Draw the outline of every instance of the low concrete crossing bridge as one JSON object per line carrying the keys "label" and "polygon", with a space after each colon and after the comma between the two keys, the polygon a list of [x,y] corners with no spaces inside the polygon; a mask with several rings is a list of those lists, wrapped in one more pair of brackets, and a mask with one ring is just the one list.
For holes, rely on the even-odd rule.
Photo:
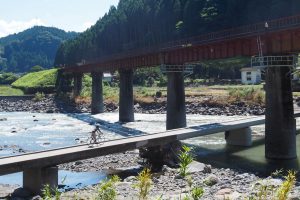
{"label": "low concrete crossing bridge", "polygon": [[[58,183],[58,170],[57,165],[70,162],[116,153],[118,153],[145,147],[151,147],[159,145],[165,145],[178,140],[182,140],[218,133],[225,132],[225,138],[228,145],[251,146],[252,142],[251,137],[251,131],[250,127],[265,124],[265,118],[263,117],[249,117],[245,119],[224,122],[220,123],[208,124],[203,125],[171,130],[164,132],[143,135],[136,137],[132,137],[104,142],[100,144],[91,146],[92,145],[87,144],[56,149],[13,156],[0,158],[0,175],[4,175],[17,172],[23,172],[23,187],[36,194],[40,194],[45,184],[49,184],[54,189]],[[294,117],[300,117],[300,112],[297,111]]]}

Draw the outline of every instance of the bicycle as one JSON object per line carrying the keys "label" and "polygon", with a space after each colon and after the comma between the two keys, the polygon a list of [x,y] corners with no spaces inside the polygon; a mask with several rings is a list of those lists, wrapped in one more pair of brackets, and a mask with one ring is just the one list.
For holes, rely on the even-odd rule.
{"label": "bicycle", "polygon": [[89,138],[88,139],[88,144],[92,145],[95,144],[101,144],[103,143],[105,138],[104,137],[104,133],[100,130],[100,126],[98,125],[97,124],[94,130],[90,132],[91,134]]}

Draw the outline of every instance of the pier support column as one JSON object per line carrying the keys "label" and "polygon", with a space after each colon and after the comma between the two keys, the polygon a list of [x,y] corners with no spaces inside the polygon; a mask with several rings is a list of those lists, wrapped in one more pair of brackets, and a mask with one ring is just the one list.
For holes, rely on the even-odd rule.
{"label": "pier support column", "polygon": [[225,137],[227,145],[239,146],[243,146],[248,147],[252,145],[252,132],[251,128],[246,128],[241,129],[226,131],[225,133]]}
{"label": "pier support column", "polygon": [[183,72],[168,72],[167,76],[168,76],[167,100],[167,118],[166,129],[169,130],[173,129],[186,127],[186,114],[185,97],[184,80],[184,76]]}
{"label": "pier support column", "polygon": [[123,70],[119,70],[120,76],[120,88],[119,107],[119,121],[122,122],[133,122],[134,120],[134,108],[133,89],[133,70],[129,69],[121,69]]}
{"label": "pier support column", "polygon": [[265,138],[265,154],[266,158],[273,159],[293,159],[297,157],[296,152],[296,124],[294,116],[293,99],[292,95],[291,80],[291,75],[289,67],[279,67],[267,67],[266,74],[266,115]]}
{"label": "pier support column", "polygon": [[75,74],[74,75],[74,90],[73,94],[75,98],[76,97],[80,95],[82,88],[82,82],[83,74],[81,73],[77,73]]}
{"label": "pier support column", "polygon": [[96,114],[103,113],[104,112],[103,95],[103,86],[102,84],[103,72],[92,72],[92,97],[91,108],[91,112],[92,114]]}
{"label": "pier support column", "polygon": [[[177,69],[177,71],[173,72],[167,72],[168,79],[167,98],[167,116],[166,129],[169,130],[186,127],[186,115],[185,98],[184,79],[184,75],[183,68],[181,71]],[[145,149],[141,149],[140,152],[141,157],[146,158],[151,165],[153,171],[161,168],[165,164],[170,165],[168,166],[174,167],[178,166],[178,154],[181,149],[181,141],[176,140],[167,145],[150,147]]]}
{"label": "pier support column", "polygon": [[23,173],[23,188],[31,192],[35,195],[41,195],[42,191],[45,186],[45,185],[49,185],[51,189],[55,189],[58,185],[58,167],[51,167],[47,168],[34,168],[26,170]]}
{"label": "pier support column", "polygon": [[56,83],[56,91],[59,95],[59,93],[63,93],[72,92],[72,87],[71,85],[73,77],[72,74],[70,74],[64,73],[62,69],[58,70],[58,71]]}

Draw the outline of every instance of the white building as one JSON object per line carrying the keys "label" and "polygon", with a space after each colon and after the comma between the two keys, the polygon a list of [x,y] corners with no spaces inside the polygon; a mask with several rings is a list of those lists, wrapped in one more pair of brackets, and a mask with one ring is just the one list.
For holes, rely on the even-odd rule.
{"label": "white building", "polygon": [[260,84],[261,82],[261,70],[256,68],[242,68],[241,71],[241,80],[242,84]]}
{"label": "white building", "polygon": [[111,82],[113,77],[111,73],[103,73],[103,81],[110,82]]}

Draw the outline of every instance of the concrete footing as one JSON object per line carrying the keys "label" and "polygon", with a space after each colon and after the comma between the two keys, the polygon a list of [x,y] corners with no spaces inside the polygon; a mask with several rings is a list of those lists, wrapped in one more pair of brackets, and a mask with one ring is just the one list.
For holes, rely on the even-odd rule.
{"label": "concrete footing", "polygon": [[166,129],[169,130],[173,129],[186,127],[186,113],[185,98],[184,79],[184,75],[182,71],[182,73],[174,72],[168,72],[167,76],[168,76],[167,100],[167,118]]}
{"label": "concrete footing", "polygon": [[266,115],[265,138],[265,154],[266,158],[271,159],[293,159],[297,157],[296,152],[296,125],[294,115],[293,100],[292,96],[291,79],[290,67],[268,67],[266,71]]}
{"label": "concrete footing", "polygon": [[102,83],[103,73],[101,72],[92,72],[92,97],[91,108],[91,112],[92,114],[96,114],[103,113],[104,112],[103,95],[103,88]]}
{"label": "concrete footing", "polygon": [[119,107],[119,121],[122,122],[133,122],[134,120],[134,108],[133,89],[133,70],[129,69],[121,69],[123,70],[119,70],[120,76],[120,88]]}
{"label": "concrete footing", "polygon": [[23,188],[31,192],[35,195],[39,195],[42,194],[42,191],[46,184],[50,186],[50,188],[55,189],[58,185],[58,167],[50,167],[48,168],[35,168],[29,169],[23,172]]}
{"label": "concrete footing", "polygon": [[79,96],[82,90],[82,82],[83,74],[79,73],[75,74],[74,75],[74,86],[73,93],[74,97],[75,97]]}
{"label": "concrete footing", "polygon": [[252,132],[251,128],[245,128],[241,129],[226,131],[225,133],[225,137],[227,145],[239,146],[243,146],[248,147],[252,145]]}

